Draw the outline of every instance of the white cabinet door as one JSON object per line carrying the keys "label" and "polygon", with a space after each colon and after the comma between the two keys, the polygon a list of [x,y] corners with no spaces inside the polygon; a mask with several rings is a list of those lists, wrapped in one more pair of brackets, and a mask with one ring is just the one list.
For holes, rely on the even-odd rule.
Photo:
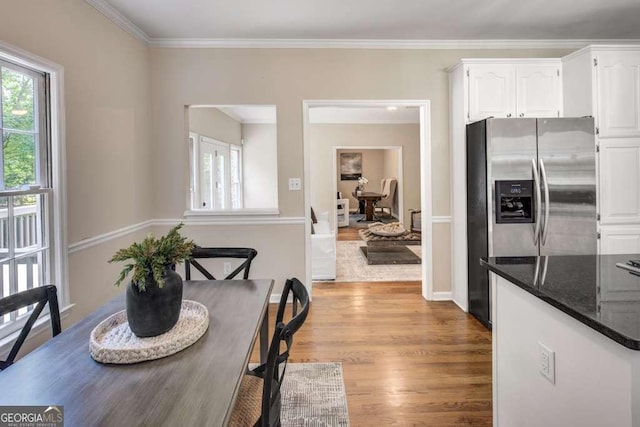
{"label": "white cabinet door", "polygon": [[640,226],[602,226],[600,231],[601,233],[601,241],[600,254],[640,254]]}
{"label": "white cabinet door", "polygon": [[640,223],[640,138],[627,138],[623,139],[600,139],[599,175],[601,214],[601,224]]}
{"label": "white cabinet door", "polygon": [[468,120],[473,121],[480,120],[489,117],[515,117],[515,67],[512,65],[500,64],[474,65],[469,66],[469,101]]}
{"label": "white cabinet door", "polygon": [[610,137],[617,137],[640,136],[640,52],[602,52],[597,55],[597,70],[599,109],[598,114],[599,118],[598,122],[601,138]]}
{"label": "white cabinet door", "polygon": [[517,105],[516,112],[518,117],[560,117],[560,95],[561,91],[560,68],[560,64],[557,65],[519,65],[516,69],[516,93]]}

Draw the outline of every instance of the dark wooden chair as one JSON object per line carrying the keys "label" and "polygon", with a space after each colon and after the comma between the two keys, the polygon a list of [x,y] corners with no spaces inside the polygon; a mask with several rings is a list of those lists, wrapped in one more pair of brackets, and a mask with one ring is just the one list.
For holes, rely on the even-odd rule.
{"label": "dark wooden chair", "polygon": [[251,264],[258,252],[252,248],[241,248],[237,247],[223,248],[216,248],[212,247],[206,248],[197,246],[193,249],[191,259],[185,262],[185,280],[191,280],[191,265],[205,276],[209,280],[216,280],[216,278],[204,267],[196,260],[201,259],[227,258],[236,259],[246,259],[239,266],[224,278],[224,280],[232,279],[242,271],[244,271],[243,275],[243,279],[248,279]]}
{"label": "dark wooden chair", "polygon": [[410,230],[411,232],[421,234],[422,225],[421,214],[421,210],[410,210],[411,219],[410,222]]}
{"label": "dark wooden chair", "polygon": [[56,286],[48,285],[17,293],[0,299],[0,317],[28,306],[35,305],[26,323],[22,329],[9,354],[8,358],[4,361],[0,361],[0,370],[3,370],[14,363],[15,358],[37,319],[48,302],[51,320],[52,334],[54,337],[61,333],[61,325]]}
{"label": "dark wooden chair", "polygon": [[[234,427],[239,426],[258,426],[263,427],[280,426],[280,414],[281,402],[280,387],[284,378],[286,367],[293,341],[293,337],[306,320],[309,310],[309,295],[304,285],[296,277],[286,281],[277,312],[275,331],[270,345],[266,363],[250,371],[245,375],[241,384],[235,408],[229,425]],[[291,294],[292,299],[290,316],[286,315],[287,307],[287,301]],[[285,344],[286,349],[281,353],[281,343]],[[285,323],[285,317],[290,319]]]}

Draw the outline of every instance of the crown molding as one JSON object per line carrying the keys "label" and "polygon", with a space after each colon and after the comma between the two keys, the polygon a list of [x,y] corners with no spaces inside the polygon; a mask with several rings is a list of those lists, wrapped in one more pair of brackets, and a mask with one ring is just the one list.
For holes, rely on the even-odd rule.
{"label": "crown molding", "polygon": [[332,39],[245,39],[151,38],[149,43],[151,47],[160,48],[295,48],[368,49],[518,49],[538,49],[543,48],[578,49],[593,44],[640,44],[640,39],[619,39],[591,40],[587,39],[547,40],[399,40]]}
{"label": "crown molding", "polygon": [[84,0],[119,27],[144,43],[149,45],[151,38],[141,29],[112,6],[104,0]]}
{"label": "crown molding", "polygon": [[392,39],[388,40],[380,39],[252,39],[190,38],[156,38],[150,37],[139,27],[112,6],[105,0],[84,0],[122,29],[152,47],[161,48],[308,48],[345,49],[503,49],[538,49],[542,48],[579,49],[594,44],[624,45],[629,44],[640,44],[640,39],[526,39],[502,40],[498,39],[490,40],[410,40]]}

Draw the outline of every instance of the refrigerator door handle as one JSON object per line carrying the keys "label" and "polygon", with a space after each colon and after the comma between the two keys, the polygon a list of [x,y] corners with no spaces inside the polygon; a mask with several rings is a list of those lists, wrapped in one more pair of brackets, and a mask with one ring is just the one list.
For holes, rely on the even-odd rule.
{"label": "refrigerator door handle", "polygon": [[542,213],[541,210],[541,192],[539,178],[538,169],[536,165],[536,159],[532,157],[532,171],[534,180],[535,188],[535,216],[534,233],[533,237],[534,245],[538,245],[541,224],[540,221]]}
{"label": "refrigerator door handle", "polygon": [[543,159],[541,157],[540,162],[540,168],[541,178],[543,182],[544,188],[545,205],[544,220],[542,226],[542,230],[541,245],[545,245],[546,240],[548,232],[548,224],[550,211],[549,204],[550,206],[549,190],[548,181]]}

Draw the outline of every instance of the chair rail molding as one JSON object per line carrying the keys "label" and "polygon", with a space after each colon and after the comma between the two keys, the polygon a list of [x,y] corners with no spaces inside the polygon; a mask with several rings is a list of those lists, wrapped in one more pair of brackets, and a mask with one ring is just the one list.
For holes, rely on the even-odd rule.
{"label": "chair rail molding", "polygon": [[68,245],[68,253],[70,254],[90,248],[144,229],[153,226],[174,226],[182,222],[188,226],[208,226],[231,225],[241,226],[256,225],[304,225],[305,217],[259,217],[255,216],[239,217],[233,217],[223,216],[215,218],[210,217],[202,218],[151,219],[127,226],[105,233]]}

